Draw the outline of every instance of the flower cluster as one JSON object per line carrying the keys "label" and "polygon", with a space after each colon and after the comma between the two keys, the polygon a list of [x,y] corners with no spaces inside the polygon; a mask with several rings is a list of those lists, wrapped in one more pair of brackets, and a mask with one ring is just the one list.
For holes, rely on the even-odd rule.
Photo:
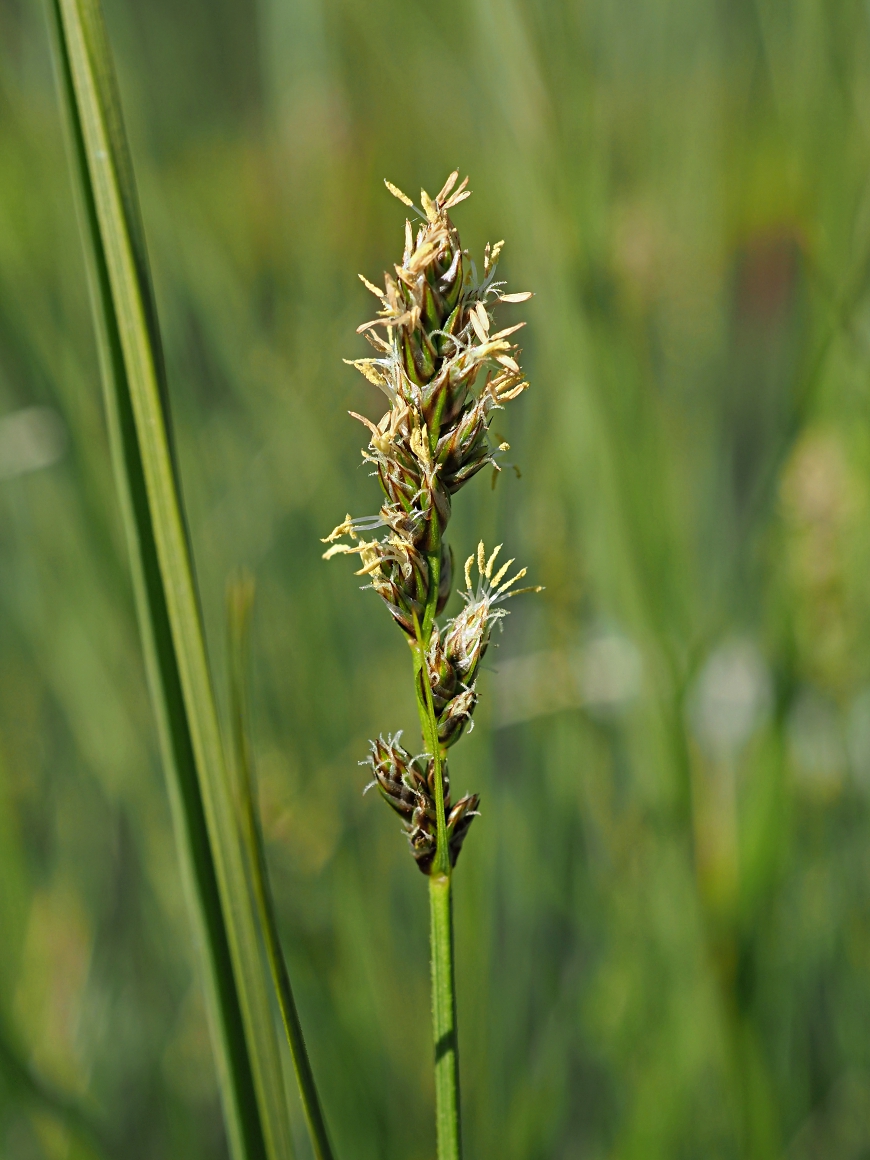
{"label": "flower cluster", "polygon": [[[356,414],[372,435],[364,456],[374,466],[386,498],[377,516],[355,520],[349,517],[326,538],[331,543],[347,536],[353,543],[334,543],[324,556],[353,553],[361,556],[361,569],[409,637],[415,638],[414,619],[422,621],[433,572],[438,569],[440,613],[450,593],[451,557],[441,538],[450,517],[452,496],[488,463],[498,467],[488,439],[490,414],[526,389],[511,337],[523,323],[493,333],[490,303],[525,301],[529,294],[505,295],[494,276],[502,243],[486,247],[482,281],[447,213],[469,195],[465,180],[453,191],[459,173],[454,172],[434,201],[422,190],[422,223],[415,236],[410,221],[406,221],[403,262],[384,276],[384,290],[363,279],[382,304],[376,318],[360,327],[378,355],[351,363],[386,394],[390,407],[377,424]],[[361,533],[386,529],[379,539],[364,540]],[[391,185],[389,189],[412,209],[412,201]]]}
{"label": "flower cluster", "polygon": [[[435,855],[437,842],[434,776],[434,763],[428,755],[411,756],[399,743],[400,734],[370,742],[370,753],[366,762],[372,769],[375,779],[365,788],[377,787],[385,801],[402,817],[412,854],[421,870],[428,874]],[[477,814],[478,794],[466,795],[451,807],[448,771],[446,761],[442,766],[442,781],[444,793],[448,846],[451,865],[455,865],[462,843],[473,818]]]}
{"label": "flower cluster", "polygon": [[[478,561],[482,581],[473,592],[468,561],[464,609],[440,631],[434,621],[450,596],[454,559],[442,536],[450,518],[453,496],[487,464],[498,470],[497,453],[509,449],[505,442],[494,451],[488,438],[492,413],[527,389],[512,337],[524,323],[496,331],[489,308],[497,302],[524,302],[531,294],[506,294],[495,276],[502,242],[485,248],[482,277],[462,244],[448,212],[471,194],[454,171],[434,200],[421,190],[421,209],[388,181],[387,188],[421,220],[416,232],[407,219],[403,260],[384,276],[383,289],[360,277],[381,303],[376,318],[358,328],[375,349],[375,356],[350,362],[387,397],[389,408],[377,423],[351,412],[368,429],[370,440],[362,455],[373,467],[386,497],[377,515],[356,519],[349,515],[324,541],[332,545],[323,555],[355,554],[360,557],[359,575],[366,576],[408,638],[421,651],[418,694],[434,707],[439,751],[453,744],[468,726],[476,703],[475,681],[494,621],[505,614],[498,606],[524,571],[503,583],[509,564],[492,573],[499,549],[486,561],[481,544]],[[431,865],[435,839],[431,755],[410,759],[397,740],[373,742],[370,760],[379,789],[404,819],[417,862],[425,871]],[[464,798],[451,809],[444,789],[451,858],[455,858],[477,804],[477,797]]]}
{"label": "flower cluster", "polygon": [[[531,589],[514,589],[514,585],[526,574],[523,568],[505,582],[504,578],[514,561],[510,559],[492,575],[501,546],[496,548],[487,561],[482,542],[477,551],[479,578],[476,588],[471,584],[472,555],[465,563],[464,607],[442,630],[434,625],[420,680],[428,678],[436,718],[439,748],[443,751],[457,741],[469,723],[477,701],[475,684],[481,661],[489,646],[492,626],[508,613],[500,604],[510,597]],[[385,800],[401,815],[412,852],[421,870],[428,874],[436,849],[436,815],[433,760],[428,753],[412,758],[399,743],[399,735],[371,742],[368,761],[375,777],[367,789],[376,784]],[[447,760],[441,765],[449,856],[454,865],[471,820],[477,815],[478,795],[467,795],[451,807]]]}
{"label": "flower cluster", "polygon": [[434,625],[426,657],[426,666],[436,718],[439,745],[445,749],[457,741],[468,726],[477,701],[476,680],[480,665],[489,645],[492,625],[507,614],[507,610],[498,606],[510,597],[526,591],[539,591],[539,587],[514,589],[514,584],[526,575],[524,567],[508,580],[503,580],[515,560],[509,560],[493,572],[502,545],[498,545],[487,560],[482,541],[477,552],[479,579],[476,588],[472,585],[471,572],[475,557],[469,556],[464,569],[466,588],[461,594],[465,605],[458,615],[447,623],[442,632]]}

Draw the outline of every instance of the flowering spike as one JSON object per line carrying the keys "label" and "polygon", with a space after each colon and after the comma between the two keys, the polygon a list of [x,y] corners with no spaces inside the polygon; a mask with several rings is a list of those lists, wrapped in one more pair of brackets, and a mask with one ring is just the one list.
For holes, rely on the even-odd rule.
{"label": "flowering spike", "polygon": [[[372,742],[369,761],[377,788],[402,820],[414,856],[424,873],[453,864],[479,802],[472,794],[451,805],[444,752],[473,726],[479,669],[495,623],[507,615],[503,605],[526,570],[503,582],[514,560],[498,566],[500,544],[487,556],[483,541],[465,563],[463,608],[440,629],[436,621],[451,595],[453,556],[444,536],[451,515],[453,496],[487,464],[498,469],[490,439],[491,414],[526,389],[513,336],[523,324],[498,329],[490,312],[493,303],[526,301],[528,294],[507,294],[494,277],[503,242],[486,245],[482,280],[448,213],[471,194],[455,169],[434,198],[421,190],[421,211],[399,187],[386,180],[386,188],[421,220],[405,220],[402,260],[383,276],[383,289],[360,274],[360,280],[380,303],[374,318],[357,328],[375,349],[375,357],[347,360],[388,399],[388,409],[377,423],[354,411],[349,413],[364,425],[370,437],[362,456],[373,467],[384,496],[377,514],[355,519],[348,515],[325,540],[325,556],[358,555],[358,576],[365,577],[416,650],[417,693],[429,749],[437,739],[437,752],[410,757],[397,736]],[[471,583],[475,563],[479,575],[476,590]]]}

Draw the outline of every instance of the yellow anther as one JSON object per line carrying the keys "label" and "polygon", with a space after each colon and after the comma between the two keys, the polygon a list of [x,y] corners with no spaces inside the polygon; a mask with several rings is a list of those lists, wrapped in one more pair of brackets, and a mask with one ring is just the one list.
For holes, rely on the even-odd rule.
{"label": "yellow anther", "polygon": [[471,568],[474,561],[474,555],[472,554],[467,559],[464,566],[464,571],[466,586],[466,588],[470,591],[472,587],[471,578]]}
{"label": "yellow anther", "polygon": [[502,565],[492,582],[491,586],[493,590],[497,589],[501,580],[507,571],[514,562],[514,557]]}
{"label": "yellow anther", "polygon": [[385,179],[385,186],[395,197],[409,207],[413,208],[413,203],[410,198],[393,184]]}
{"label": "yellow anther", "polygon": [[506,593],[512,586],[512,585],[525,576],[527,572],[527,568],[522,568],[517,574],[499,588],[499,593]]}
{"label": "yellow anther", "polygon": [[485,573],[486,580],[489,580],[491,576],[494,563],[503,545],[497,545],[486,564]]}

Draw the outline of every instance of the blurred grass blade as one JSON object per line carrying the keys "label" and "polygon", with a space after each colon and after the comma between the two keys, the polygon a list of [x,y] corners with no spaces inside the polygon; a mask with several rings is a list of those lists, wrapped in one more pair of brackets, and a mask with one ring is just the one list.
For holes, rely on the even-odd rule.
{"label": "blurred grass blade", "polygon": [[113,1154],[100,1127],[89,1113],[71,1096],[59,1090],[35,1073],[24,1059],[4,1027],[0,1025],[0,1077],[19,1107],[29,1104],[43,1113],[47,1113],[79,1141],[81,1153],[89,1157],[98,1157],[107,1160]]}
{"label": "blurred grass blade", "polygon": [[254,592],[253,581],[248,577],[231,582],[228,591],[228,613],[230,672],[230,695],[236,778],[243,837],[247,849],[250,874],[271,973],[294,1066],[316,1160],[333,1160],[333,1154],[278,932],[276,913],[268,875],[249,737],[245,691],[245,676],[249,622]]}
{"label": "blurred grass blade", "polygon": [[286,1160],[292,1147],[270,996],[226,771],[185,527],[170,444],[165,373],[145,245],[111,57],[98,0],[52,0],[60,78],[80,173],[83,217],[91,270],[113,458],[131,554],[135,591],[150,686],[158,722],[181,861],[201,949],[218,1074],[231,1149],[236,1160]]}

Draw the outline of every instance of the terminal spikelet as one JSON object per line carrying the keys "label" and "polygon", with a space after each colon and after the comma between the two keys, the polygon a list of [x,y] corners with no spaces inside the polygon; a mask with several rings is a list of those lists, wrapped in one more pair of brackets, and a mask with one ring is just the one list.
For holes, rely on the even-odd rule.
{"label": "terminal spikelet", "polygon": [[[481,279],[448,213],[469,195],[467,179],[458,184],[458,172],[453,172],[435,199],[422,191],[417,229],[406,220],[403,259],[378,285],[361,276],[366,288],[381,302],[376,317],[359,327],[375,348],[376,356],[351,363],[389,399],[389,409],[377,423],[356,414],[371,436],[363,455],[373,465],[386,499],[378,515],[367,521],[347,521],[333,532],[328,543],[343,536],[358,542],[328,549],[326,556],[350,552],[363,556],[365,573],[409,638],[413,636],[413,616],[425,603],[429,576],[418,556],[441,538],[451,515],[452,496],[487,464],[497,466],[498,451],[489,444],[490,415],[526,389],[513,336],[523,323],[497,330],[490,311],[496,302],[524,302],[530,294],[505,295],[495,277],[502,243],[486,248]],[[362,525],[385,528],[382,538],[362,543],[358,534]],[[388,181],[387,189],[412,210],[413,202]]]}

